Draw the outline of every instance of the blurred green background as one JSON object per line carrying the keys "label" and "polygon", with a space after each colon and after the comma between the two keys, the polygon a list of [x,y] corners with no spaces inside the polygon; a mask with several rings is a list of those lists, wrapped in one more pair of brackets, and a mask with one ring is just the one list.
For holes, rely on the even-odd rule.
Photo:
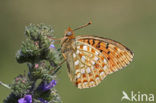
{"label": "blurred green background", "polygon": [[[86,28],[76,31],[76,34],[90,34],[110,38],[120,42],[124,44],[134,52],[134,60],[129,66],[122,70],[106,77],[99,86],[93,88],[81,90],[77,89],[69,80],[67,73],[67,69],[65,63],[62,69],[58,73],[58,83],[56,87],[64,102],[65,103],[121,103],[122,91],[124,90],[130,95],[130,91],[145,93],[147,94],[152,93],[156,95],[156,29],[156,4],[155,0],[63,0],[0,0],[0,80],[6,83],[12,83],[12,81],[19,73],[23,73],[27,68],[26,64],[18,64],[15,59],[16,52],[20,47],[22,41],[25,40],[24,32],[24,28],[31,23],[44,23],[49,24],[53,26],[55,31],[56,37],[62,37],[65,29],[69,26],[74,28],[86,23],[91,19],[94,23],[92,25]],[[1,86],[0,86],[0,103],[11,91]],[[124,103],[129,101],[123,101]]]}

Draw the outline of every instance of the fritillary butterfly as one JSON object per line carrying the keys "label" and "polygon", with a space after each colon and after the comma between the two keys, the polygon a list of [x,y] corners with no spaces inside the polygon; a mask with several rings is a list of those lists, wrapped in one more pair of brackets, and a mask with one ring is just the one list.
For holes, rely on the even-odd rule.
{"label": "fritillary butterfly", "polygon": [[[132,51],[125,46],[120,43],[113,40],[95,36],[74,36],[74,32],[73,31],[78,29],[75,29],[73,30],[69,27],[66,31],[63,39],[61,42],[61,50],[64,57],[66,59],[69,77],[72,82],[80,89],[94,87],[98,85],[107,75],[119,70],[126,66],[132,61],[133,55]],[[84,27],[92,23],[89,22],[88,24],[81,27],[80,28]]]}

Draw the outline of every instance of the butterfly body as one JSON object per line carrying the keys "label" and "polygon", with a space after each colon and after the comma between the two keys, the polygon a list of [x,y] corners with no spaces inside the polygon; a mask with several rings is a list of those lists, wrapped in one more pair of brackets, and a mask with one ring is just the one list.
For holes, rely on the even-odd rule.
{"label": "butterfly body", "polygon": [[94,87],[98,85],[107,75],[119,70],[120,69],[127,66],[132,60],[133,56],[133,53],[126,47],[120,43],[113,40],[95,36],[77,36],[75,37],[73,32],[71,28],[68,28],[65,34],[64,38],[61,43],[61,50],[64,57],[66,59],[69,77],[72,82],[80,89]]}

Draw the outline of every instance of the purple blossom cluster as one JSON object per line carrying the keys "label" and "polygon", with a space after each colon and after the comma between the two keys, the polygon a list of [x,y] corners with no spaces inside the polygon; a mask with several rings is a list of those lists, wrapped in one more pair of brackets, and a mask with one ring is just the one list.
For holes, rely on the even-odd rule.
{"label": "purple blossom cluster", "polygon": [[[43,91],[47,91],[54,87],[56,85],[56,81],[54,80],[53,80],[49,83],[43,82],[38,88],[38,90]],[[32,103],[32,95],[30,94],[25,95],[22,99],[21,97],[18,101],[18,103]],[[39,100],[43,103],[47,103],[49,102],[41,98],[37,99]]]}
{"label": "purple blossom cluster", "polygon": [[45,91],[49,90],[55,86],[56,85],[56,81],[54,80],[53,79],[50,83],[44,82],[38,87],[38,90]]}

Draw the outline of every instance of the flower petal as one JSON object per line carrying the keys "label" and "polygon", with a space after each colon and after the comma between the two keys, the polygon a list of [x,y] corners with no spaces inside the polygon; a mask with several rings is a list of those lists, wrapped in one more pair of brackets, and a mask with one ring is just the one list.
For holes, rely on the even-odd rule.
{"label": "flower petal", "polygon": [[26,95],[25,98],[26,103],[32,103],[32,95]]}
{"label": "flower petal", "polygon": [[24,98],[20,98],[18,101],[18,103],[32,103],[32,95],[25,95]]}
{"label": "flower petal", "polygon": [[54,44],[51,44],[49,48],[55,48]]}
{"label": "flower petal", "polygon": [[25,99],[24,101],[24,98],[20,98],[19,100],[18,98],[18,103],[24,103]]}

